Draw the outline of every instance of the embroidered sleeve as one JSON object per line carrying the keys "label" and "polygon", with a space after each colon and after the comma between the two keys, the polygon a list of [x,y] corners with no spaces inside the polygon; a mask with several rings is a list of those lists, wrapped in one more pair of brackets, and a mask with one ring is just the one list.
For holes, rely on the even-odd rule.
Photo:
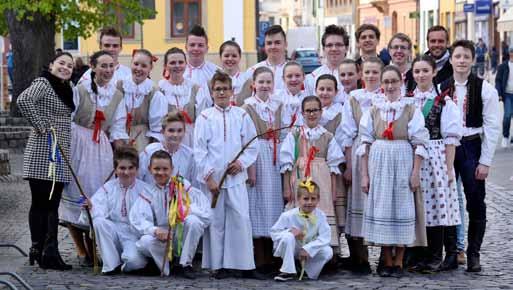
{"label": "embroidered sleeve", "polygon": [[361,138],[361,143],[362,143],[358,148],[356,152],[356,156],[361,156],[365,155],[366,151],[368,145],[373,143],[375,140],[375,135],[372,116],[371,115],[371,111],[373,110],[367,110],[363,115],[360,122],[359,126],[359,130]]}
{"label": "embroidered sleeve", "polygon": [[459,140],[461,139],[463,130],[461,114],[458,108],[454,102],[447,96],[445,99],[445,104],[442,111],[441,118],[441,133],[443,138],[446,145],[452,145],[459,146],[460,144]]}
{"label": "embroidered sleeve", "polygon": [[408,137],[412,145],[416,146],[415,154],[420,156],[425,159],[429,156],[425,148],[429,139],[429,132],[425,126],[424,118],[422,114],[418,108],[416,108],[412,118],[408,124]]}
{"label": "embroidered sleeve", "polygon": [[294,163],[295,163],[295,141],[296,143],[295,137],[293,131],[292,131],[287,134],[280,148],[279,160],[280,162],[280,168],[281,173],[285,173],[287,171],[292,171]]}

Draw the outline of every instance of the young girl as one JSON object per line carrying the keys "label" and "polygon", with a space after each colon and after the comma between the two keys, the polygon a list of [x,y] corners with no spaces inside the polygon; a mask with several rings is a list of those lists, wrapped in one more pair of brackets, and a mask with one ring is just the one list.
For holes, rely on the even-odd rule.
{"label": "young girl", "polygon": [[[323,74],[317,78],[316,85],[316,93],[321,102],[322,108],[322,115],[319,123],[329,132],[334,135],[336,141],[340,146],[342,139],[341,122],[343,105],[339,103],[334,103],[334,99],[338,92],[337,81],[333,75],[329,74]],[[342,232],[345,225],[346,207],[346,193],[345,186],[342,179],[342,175],[338,175],[337,178],[336,204],[335,206],[337,222],[339,232]]]}
{"label": "young girl", "polygon": [[238,43],[232,40],[228,40],[223,43],[220,47],[219,52],[221,63],[223,70],[232,78],[233,94],[231,102],[233,106],[234,105],[240,106],[244,104],[245,99],[251,96],[251,76],[246,73],[240,71],[241,49]]}
{"label": "young girl", "polygon": [[[164,79],[159,81],[158,85],[168,103],[168,111],[172,111],[176,110],[182,112],[186,120],[186,132],[183,143],[191,148],[193,144],[192,139],[194,132],[194,125],[196,118],[202,110],[206,108],[210,102],[210,96],[208,92],[188,79],[184,79],[183,75],[187,63],[185,53],[179,48],[173,47],[166,52],[164,56]],[[162,135],[159,140],[162,140]]]}
{"label": "young girl", "polygon": [[[71,165],[78,178],[85,193],[91,195],[99,189],[112,171],[113,157],[113,152],[110,141],[114,142],[116,148],[128,139],[126,128],[126,108],[122,93],[116,89],[116,85],[112,80],[114,69],[114,62],[112,57],[108,52],[100,51],[92,55],[90,61],[92,69],[92,80],[85,80],[78,86],[74,99],[76,109],[73,118],[71,149]],[[65,188],[60,209],[60,219],[66,223],[77,248],[79,260],[84,264],[88,264],[91,259],[91,247],[86,250],[85,245],[92,245],[86,233],[89,224],[83,224],[78,221],[81,210],[81,195],[75,182],[71,182]]]}
{"label": "young girl", "polygon": [[[415,240],[415,222],[416,224],[414,193],[420,186],[420,167],[423,158],[427,157],[427,153],[424,147],[428,138],[428,132],[424,125],[422,114],[414,105],[407,102],[401,96],[401,90],[402,80],[400,71],[395,66],[386,66],[381,75],[381,81],[384,85],[385,101],[374,104],[372,108],[363,115],[360,125],[360,131],[362,142],[358,153],[362,158],[361,186],[363,192],[368,193],[363,224],[363,237],[368,244],[382,246],[384,261],[384,268],[379,274],[386,277],[390,276],[399,277],[403,274],[402,264],[405,247],[412,244]],[[392,251],[395,247],[395,257],[392,259]]]}
{"label": "young girl", "polygon": [[[413,95],[418,109],[422,111],[425,121],[425,126],[429,130],[430,138],[427,147],[427,152],[430,157],[429,161],[423,160],[421,171],[421,188],[425,201],[426,226],[429,252],[424,263],[419,267],[423,270],[434,271],[457,269],[456,225],[461,224],[458,200],[458,194],[456,190],[454,167],[455,148],[459,143],[462,132],[462,126],[460,113],[455,103],[447,96],[440,96],[433,84],[433,78],[436,74],[436,65],[434,59],[429,56],[425,55],[415,59],[412,66],[413,76],[417,84]],[[445,244],[446,256],[442,264],[443,248]]]}
{"label": "young girl", "polygon": [[139,154],[140,163],[141,165],[139,171],[138,178],[149,184],[154,184],[155,182],[149,168],[150,160],[153,153],[160,150],[167,152],[171,157],[174,165],[173,168],[173,175],[180,175],[184,177],[194,185],[197,184],[195,173],[195,167],[193,157],[193,150],[189,147],[183,144],[183,140],[186,132],[186,122],[184,116],[179,111],[171,111],[161,120],[161,130],[163,137],[163,141],[150,144]]}
{"label": "young girl", "polygon": [[337,224],[335,217],[335,210],[334,203],[336,199],[336,175],[341,174],[339,165],[344,162],[344,156],[340,148],[333,135],[323,127],[319,125],[321,114],[321,101],[316,96],[308,96],[302,100],[302,112],[305,124],[295,128],[287,134],[280,151],[280,158],[281,172],[284,173],[284,198],[288,203],[286,208],[293,208],[296,204],[296,193],[292,191],[292,188],[297,188],[297,180],[309,177],[320,186],[320,200],[319,207],[326,215],[331,228],[331,244],[334,248],[339,246]]}
{"label": "young girl", "polygon": [[150,137],[155,141],[159,139],[161,123],[161,119],[167,112],[167,102],[160,91],[155,90],[152,80],[148,78],[153,67],[154,57],[147,49],[135,49],[133,53],[131,67],[132,74],[131,79],[123,80],[118,81],[117,88],[123,93],[127,112],[127,133],[130,138],[130,142],[134,142],[136,148],[140,153],[150,142]]}
{"label": "young girl", "polygon": [[[274,132],[263,136],[256,141],[258,145],[258,156],[256,161],[248,170],[250,184],[249,195],[249,206],[254,242],[256,268],[262,268],[272,263],[272,242],[269,231],[282,212],[284,207],[281,189],[281,178],[278,161],[279,145],[279,132]],[[278,100],[270,98],[273,91],[274,79],[272,71],[266,67],[259,67],[254,71],[253,80],[255,91],[255,95],[247,99],[242,107],[248,113],[256,127],[258,135],[281,127],[282,104]]]}
{"label": "young girl", "polygon": [[350,94],[352,91],[357,89],[358,83],[360,80],[360,74],[359,67],[354,60],[350,59],[344,59],[339,67],[339,80],[342,85],[343,89],[336,97],[334,102],[341,103],[343,105],[349,100]]}
{"label": "young girl", "polygon": [[283,103],[283,108],[282,121],[284,126],[290,126],[294,120],[294,126],[299,126],[303,125],[303,120],[301,112],[301,101],[307,96],[304,90],[304,83],[305,75],[301,64],[291,61],[286,63],[283,69],[283,78],[287,89],[281,91],[275,96]]}
{"label": "young girl", "polygon": [[342,132],[343,136],[340,144],[344,150],[344,154],[346,158],[346,168],[344,174],[344,180],[352,186],[347,195],[347,219],[345,228],[351,260],[351,269],[357,272],[369,274],[371,270],[368,260],[368,251],[367,247],[363,242],[363,236],[362,229],[366,195],[361,192],[360,177],[360,160],[356,156],[356,150],[360,145],[359,125],[362,115],[370,109],[373,101],[382,98],[380,83],[380,75],[383,65],[380,59],[376,57],[372,57],[363,62],[362,67],[363,79],[367,86],[365,89],[358,89],[350,92],[350,96],[343,108],[342,119]]}

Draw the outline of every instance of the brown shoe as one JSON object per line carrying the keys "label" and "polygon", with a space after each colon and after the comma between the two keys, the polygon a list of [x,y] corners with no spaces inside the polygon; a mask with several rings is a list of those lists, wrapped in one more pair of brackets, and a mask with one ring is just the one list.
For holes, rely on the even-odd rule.
{"label": "brown shoe", "polygon": [[458,252],[457,258],[458,264],[462,265],[466,264],[465,252],[463,251],[459,251],[461,252]]}

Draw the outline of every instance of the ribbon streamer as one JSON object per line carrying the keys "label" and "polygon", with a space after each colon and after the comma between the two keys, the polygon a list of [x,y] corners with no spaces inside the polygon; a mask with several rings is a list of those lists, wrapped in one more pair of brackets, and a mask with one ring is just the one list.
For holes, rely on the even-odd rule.
{"label": "ribbon streamer", "polygon": [[57,137],[56,132],[54,128],[50,128],[50,132],[48,132],[48,137],[47,139],[49,151],[48,159],[49,163],[48,170],[48,177],[52,179],[52,187],[49,196],[49,200],[51,200],[55,188],[57,163],[61,162],[60,154],[58,148]]}
{"label": "ribbon streamer", "polygon": [[320,151],[317,147],[313,146],[309,148],[308,154],[305,169],[305,173],[304,177],[310,177],[311,173],[311,163],[314,159],[315,158],[315,154],[319,152]]}
{"label": "ribbon streamer", "polygon": [[102,121],[104,121],[106,120],[105,116],[103,112],[99,110],[96,110],[95,113],[94,122],[93,141],[98,144],[100,143],[100,139],[101,125]]}

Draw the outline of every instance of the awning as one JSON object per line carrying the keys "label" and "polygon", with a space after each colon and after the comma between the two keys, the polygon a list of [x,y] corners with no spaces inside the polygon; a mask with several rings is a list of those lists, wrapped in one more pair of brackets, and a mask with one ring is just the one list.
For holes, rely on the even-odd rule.
{"label": "awning", "polygon": [[497,21],[497,30],[501,32],[509,31],[513,31],[513,7],[510,7]]}

